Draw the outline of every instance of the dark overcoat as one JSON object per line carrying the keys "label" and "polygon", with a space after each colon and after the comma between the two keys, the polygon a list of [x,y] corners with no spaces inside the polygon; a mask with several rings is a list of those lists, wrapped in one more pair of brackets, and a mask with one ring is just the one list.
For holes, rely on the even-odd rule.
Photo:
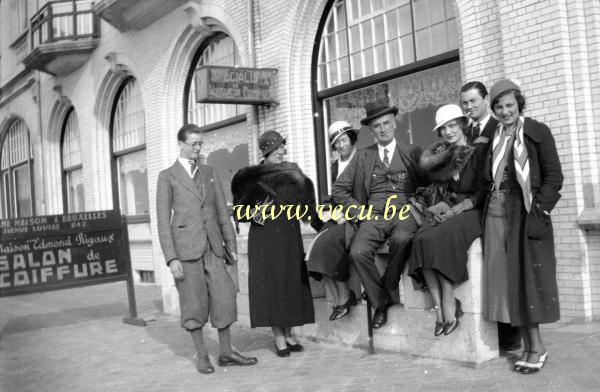
{"label": "dark overcoat", "polygon": [[[560,317],[558,294],[556,279],[556,259],[554,249],[554,242],[551,218],[542,211],[551,212],[559,199],[563,180],[561,167],[554,139],[548,126],[526,116],[523,129],[525,145],[527,149],[530,168],[530,180],[534,203],[529,213],[524,209],[521,187],[515,187],[509,190],[505,203],[506,238],[507,250],[511,325],[524,325],[556,322]],[[491,164],[493,143],[490,142],[484,168],[484,178],[492,184]],[[510,160],[508,176],[516,176],[514,162]],[[483,215],[484,218],[489,200],[488,195]]]}
{"label": "dark overcoat", "polygon": [[[285,213],[277,218],[265,220],[263,225],[251,220],[248,239],[248,254],[249,272],[248,276],[250,321],[252,327],[264,327],[271,326],[286,327],[297,326],[314,322],[314,312],[312,298],[305,261],[300,225],[296,219],[288,219]],[[313,184],[309,178],[305,176],[296,164],[288,162],[274,165],[264,164],[243,168],[236,173],[232,180],[232,190],[234,205],[251,206],[262,203],[268,195],[275,205],[305,205],[309,208],[311,225],[318,231],[321,224],[316,213]]]}

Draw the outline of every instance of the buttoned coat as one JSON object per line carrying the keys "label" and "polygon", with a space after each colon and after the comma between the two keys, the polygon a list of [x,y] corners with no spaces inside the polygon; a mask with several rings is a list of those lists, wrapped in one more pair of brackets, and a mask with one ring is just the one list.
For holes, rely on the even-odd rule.
{"label": "buttoned coat", "polygon": [[[505,203],[506,241],[508,261],[510,317],[512,325],[526,325],[538,323],[550,323],[558,320],[560,315],[556,277],[556,260],[554,250],[554,242],[551,218],[541,211],[550,212],[559,200],[563,177],[554,139],[548,126],[525,116],[523,128],[525,146],[527,150],[530,169],[530,181],[533,198],[531,212],[527,213],[523,206],[523,195],[520,187],[514,187],[508,191]],[[493,143],[490,142],[484,168],[485,180],[493,184],[491,169]],[[515,174],[514,160],[508,163],[508,176],[514,178]],[[489,200],[489,195],[485,205],[483,217],[485,217]]]}
{"label": "buttoned coat", "polygon": [[172,166],[160,172],[158,179],[156,203],[159,238],[166,262],[176,259],[183,260],[196,260],[202,257],[208,241],[214,254],[219,257],[224,257],[223,243],[233,252],[237,251],[234,230],[228,212],[221,182],[213,168],[206,165],[198,165],[198,172],[202,183],[199,188],[178,159]]}

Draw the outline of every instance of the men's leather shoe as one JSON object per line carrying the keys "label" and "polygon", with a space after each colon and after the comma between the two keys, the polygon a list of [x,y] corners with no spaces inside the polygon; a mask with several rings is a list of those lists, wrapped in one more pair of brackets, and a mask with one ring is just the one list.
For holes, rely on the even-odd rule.
{"label": "men's leather shoe", "polygon": [[208,356],[205,356],[203,363],[199,358],[196,363],[196,367],[199,372],[203,374],[210,374],[215,372],[215,371],[210,361]]}
{"label": "men's leather shoe", "polygon": [[335,312],[330,318],[331,322],[332,321],[339,319],[343,317],[349,313],[351,309],[351,306],[356,306],[356,300],[354,295],[351,291],[351,294],[349,298],[345,303],[341,305],[337,305],[335,308]]}
{"label": "men's leather shoe", "polygon": [[391,305],[391,301],[376,309],[374,313],[372,325],[375,329],[379,328],[384,325],[387,321],[387,313],[388,309]]}
{"label": "men's leather shoe", "polygon": [[254,365],[258,362],[257,358],[253,357],[246,357],[235,351],[232,351],[231,355],[225,356],[219,356],[218,362],[219,366],[225,367],[226,366],[249,366]]}

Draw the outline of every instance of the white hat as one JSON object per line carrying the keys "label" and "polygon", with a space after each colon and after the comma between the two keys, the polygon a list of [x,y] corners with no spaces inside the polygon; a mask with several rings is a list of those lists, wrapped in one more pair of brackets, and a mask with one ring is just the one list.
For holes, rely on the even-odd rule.
{"label": "white hat", "polygon": [[351,131],[358,135],[359,130],[353,128],[350,123],[342,120],[341,121],[337,121],[331,124],[328,129],[328,133],[331,147],[337,139],[347,132]]}
{"label": "white hat", "polygon": [[469,118],[465,115],[464,115],[461,109],[458,105],[454,104],[449,104],[442,106],[437,110],[435,120],[436,118],[436,125],[433,129],[433,132],[437,131],[439,128],[449,121],[454,120],[452,119],[463,118],[466,122]]}

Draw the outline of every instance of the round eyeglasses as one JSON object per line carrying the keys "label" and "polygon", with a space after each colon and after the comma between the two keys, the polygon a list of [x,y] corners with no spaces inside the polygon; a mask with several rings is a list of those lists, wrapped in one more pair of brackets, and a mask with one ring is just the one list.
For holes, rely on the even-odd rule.
{"label": "round eyeglasses", "polygon": [[190,143],[183,141],[183,143],[188,145],[194,148],[201,148],[203,144],[203,142],[202,141],[191,143]]}

